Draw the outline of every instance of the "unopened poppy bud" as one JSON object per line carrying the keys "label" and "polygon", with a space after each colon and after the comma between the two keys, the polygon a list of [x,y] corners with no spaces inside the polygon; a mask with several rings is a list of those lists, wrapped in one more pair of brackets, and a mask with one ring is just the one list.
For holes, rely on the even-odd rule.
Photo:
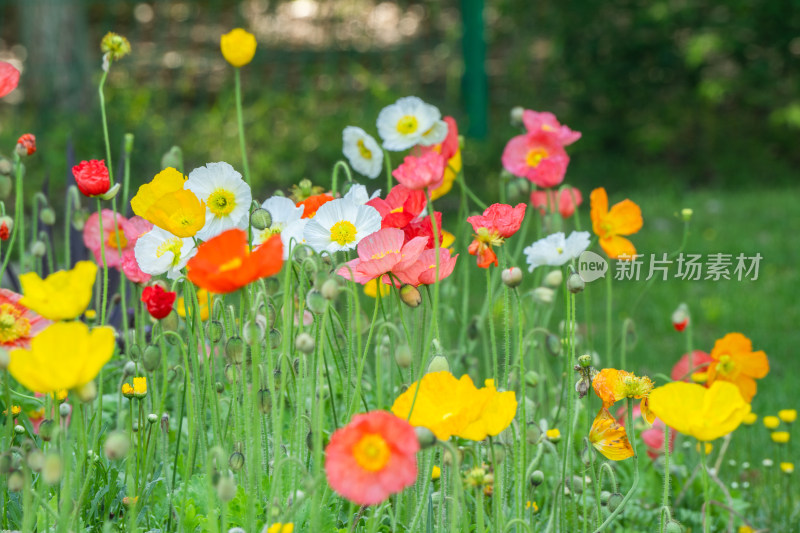
{"label": "unopened poppy bud", "polygon": [[539,374],[531,370],[526,372],[525,377],[525,382],[527,386],[534,387],[539,386],[540,378]]}
{"label": "unopened poppy bud", "polygon": [[274,328],[269,331],[269,342],[272,349],[277,349],[280,347],[282,339],[282,335],[279,329]]}
{"label": "unopened poppy bud", "polygon": [[9,239],[11,235],[13,228],[14,223],[12,218],[3,215],[0,219],[0,240],[5,241]]}
{"label": "unopened poppy bud", "polygon": [[72,223],[73,228],[75,231],[82,232],[84,228],[89,215],[86,211],[82,210],[78,210],[73,214]]}
{"label": "unopened poppy bud", "polygon": [[327,279],[322,285],[320,291],[322,295],[325,299],[330,301],[336,299],[339,293],[339,285],[336,281],[332,279]]}
{"label": "unopened poppy bud", "polygon": [[45,419],[40,423],[39,428],[39,436],[43,441],[48,442],[54,438],[58,428],[53,420],[49,419]]}
{"label": "unopened poppy bud", "polygon": [[158,368],[161,362],[161,351],[159,347],[152,345],[148,345],[145,349],[142,356],[142,365],[147,371],[151,372]]}
{"label": "unopened poppy bud", "polygon": [[549,273],[544,277],[543,283],[546,287],[553,288],[557,288],[563,281],[563,273],[560,269],[549,271]]}
{"label": "unopened poppy bud", "polygon": [[154,414],[155,413],[151,413],[147,415],[147,420],[150,425],[155,424],[159,419],[158,415]]}
{"label": "unopened poppy bud", "polygon": [[607,502],[607,506],[609,510],[613,513],[621,504],[623,500],[622,494],[615,492],[610,495]]}
{"label": "unopened poppy bud", "polygon": [[14,427],[14,431],[17,435],[21,435],[25,433],[26,432],[25,428],[21,425],[15,425]]}
{"label": "unopened poppy bud", "polygon": [[259,320],[257,315],[254,320],[249,320],[245,322],[242,333],[244,341],[249,345],[252,346],[259,342],[263,341],[265,339],[266,329],[266,324],[263,320]]}
{"label": "unopened poppy bud", "polygon": [[440,355],[435,355],[431,360],[427,369],[427,373],[431,373],[444,371],[445,372],[449,372],[450,369],[448,360],[444,356]]}
{"label": "unopened poppy bud", "polygon": [[683,533],[684,529],[682,525],[678,522],[674,520],[669,520],[666,525],[664,531],[666,533]]}
{"label": "unopened poppy bud", "polygon": [[546,304],[552,304],[554,297],[554,292],[552,289],[545,287],[537,287],[532,293],[534,300],[539,303]]}
{"label": "unopened poppy bud", "polygon": [[24,478],[23,474],[19,471],[13,471],[9,476],[7,482],[7,487],[10,492],[18,492],[22,490],[24,486]]}
{"label": "unopened poppy bud", "polygon": [[297,350],[303,353],[308,354],[313,353],[315,346],[315,340],[309,333],[303,332],[298,334],[295,340],[295,346]]}
{"label": "unopened poppy bud", "polygon": [[45,458],[44,454],[40,450],[36,449],[27,454],[26,460],[29,467],[35,472],[40,472],[44,466]]}
{"label": "unopened poppy bud", "polygon": [[165,153],[164,153],[161,159],[161,168],[164,169],[168,168],[183,169],[183,156],[182,149],[178,146],[173,146]]}
{"label": "unopened poppy bud", "polygon": [[230,361],[237,364],[243,362],[244,353],[246,348],[244,341],[241,337],[236,336],[229,338],[225,345],[225,355],[228,359]]}
{"label": "unopened poppy bud", "polygon": [[116,197],[119,192],[121,187],[120,183],[115,183],[109,190],[104,193],[98,196],[103,200],[110,200]]}
{"label": "unopened poppy bud", "polygon": [[55,212],[50,206],[43,208],[40,212],[39,216],[40,220],[43,224],[47,226],[51,226],[55,224],[56,218]]}
{"label": "unopened poppy bud", "polygon": [[414,428],[415,432],[420,445],[420,449],[424,450],[436,444],[437,439],[434,433],[430,429],[420,426]]}
{"label": "unopened poppy bud", "polygon": [[522,126],[523,122],[522,120],[524,112],[524,108],[520,106],[516,106],[511,109],[510,114],[510,122],[512,126],[517,127]]}
{"label": "unopened poppy bud", "polygon": [[236,495],[237,486],[235,481],[231,475],[224,475],[219,480],[216,487],[218,499],[223,502],[230,502]]}
{"label": "unopened poppy bud", "polygon": [[65,402],[59,405],[59,414],[63,419],[71,415],[72,409],[70,404]]}
{"label": "unopened poppy bud", "polygon": [[327,301],[318,290],[312,290],[307,293],[306,298],[306,304],[309,310],[315,313],[320,314],[324,312],[326,308]]}
{"label": "unopened poppy bud", "polygon": [[398,347],[395,351],[395,358],[396,362],[400,368],[409,368],[412,362],[413,356],[410,347],[404,344]]}
{"label": "unopened poppy bud", "polygon": [[412,285],[406,285],[402,286],[399,291],[400,297],[403,302],[411,308],[415,308],[419,306],[422,302],[422,298],[420,293],[418,289]]}
{"label": "unopened poppy bud", "polygon": [[[1,171],[0,172],[0,200],[4,200],[8,198],[11,192],[13,185],[13,183],[10,177]],[[0,157],[0,168],[5,161]]]}
{"label": "unopened poppy bud", "polygon": [[567,282],[567,288],[571,294],[576,294],[582,292],[585,288],[585,281],[581,278],[579,274],[574,272],[569,275]]}
{"label": "unopened poppy bud", "polygon": [[503,270],[501,274],[501,278],[504,284],[510,288],[514,288],[519,286],[522,282],[523,274],[520,268],[516,267],[510,267],[510,268]]}
{"label": "unopened poppy bud", "polygon": [[688,306],[684,303],[681,303],[676,309],[673,313],[671,318],[673,326],[677,332],[682,332],[688,326],[690,318]]}
{"label": "unopened poppy bud", "polygon": [[526,428],[526,432],[525,436],[527,443],[533,445],[537,444],[541,440],[542,432],[538,425],[534,423],[529,423]]}
{"label": "unopened poppy bud", "polygon": [[251,212],[250,219],[251,226],[256,229],[260,231],[266,230],[268,228],[272,225],[272,218],[271,213],[267,210],[263,208],[257,208]]}
{"label": "unopened poppy bud", "polygon": [[137,366],[135,362],[131,361],[129,361],[124,365],[123,370],[123,377],[129,376],[135,374],[137,370]]}
{"label": "unopened poppy bud", "polygon": [[128,453],[130,446],[130,441],[128,435],[121,431],[113,431],[108,436],[104,444],[104,450],[106,457],[110,460],[116,460],[125,457]]}
{"label": "unopened poppy bud", "polygon": [[124,133],[124,151],[128,154],[132,153],[134,142],[134,134],[130,133]]}
{"label": "unopened poppy bud", "polygon": [[235,451],[230,455],[228,463],[230,468],[235,472],[238,472],[244,466],[245,458],[241,452]]}
{"label": "unopened poppy bud", "polygon": [[540,470],[535,470],[530,477],[530,483],[535,487],[541,485],[544,481],[544,473]]}
{"label": "unopened poppy bud", "polygon": [[681,211],[681,216],[683,220],[687,222],[691,220],[693,214],[693,210],[690,208],[683,208]]}
{"label": "unopened poppy bud", "polygon": [[16,154],[20,157],[26,157],[31,155],[36,152],[36,140],[33,134],[28,133],[22,135],[18,140],[15,149]]}
{"label": "unopened poppy bud", "polygon": [[558,356],[561,352],[562,348],[562,342],[560,338],[556,335],[550,332],[546,337],[545,342],[545,346],[547,350],[550,354],[554,356]]}
{"label": "unopened poppy bud", "polygon": [[604,490],[600,492],[600,501],[602,505],[606,505],[608,502],[611,495],[612,494],[608,491]]}
{"label": "unopened poppy bud", "polygon": [[216,383],[215,381],[215,390],[218,394],[222,394],[223,393],[225,389],[225,385],[221,382],[217,381]]}
{"label": "unopened poppy bud", "polygon": [[47,252],[47,248],[45,243],[41,240],[37,240],[32,243],[30,250],[32,255],[36,257],[40,257],[40,258],[45,256]]}
{"label": "unopened poppy bud", "polygon": [[270,392],[268,389],[261,389],[258,394],[258,407],[262,414],[269,414],[272,408],[272,400]]}

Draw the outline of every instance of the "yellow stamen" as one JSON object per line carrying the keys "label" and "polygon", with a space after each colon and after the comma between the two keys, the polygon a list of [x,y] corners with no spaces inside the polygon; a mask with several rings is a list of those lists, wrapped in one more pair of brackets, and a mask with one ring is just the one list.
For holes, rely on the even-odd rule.
{"label": "yellow stamen", "polygon": [[354,242],[356,238],[357,231],[355,227],[351,222],[345,220],[336,223],[331,227],[330,234],[331,241],[336,242],[342,246]]}
{"label": "yellow stamen", "polygon": [[22,316],[22,311],[11,304],[5,303],[0,306],[0,342],[5,343],[16,341],[20,338],[25,337],[30,333],[30,323],[28,319]]}
{"label": "yellow stamen", "polygon": [[126,247],[128,242],[121,228],[116,228],[116,230],[112,230],[109,234],[107,241],[108,246],[114,249],[120,250]]}
{"label": "yellow stamen", "polygon": [[381,470],[386,466],[391,456],[389,447],[381,435],[377,434],[367,434],[353,447],[353,454],[359,466],[369,471],[374,472]]}
{"label": "yellow stamen", "polygon": [[359,139],[357,142],[357,146],[359,150],[361,157],[368,160],[372,160],[372,152],[366,147],[363,139]]}
{"label": "yellow stamen", "polygon": [[207,201],[208,209],[217,217],[223,217],[228,215],[233,211],[236,206],[236,202],[235,195],[230,191],[219,188],[212,192]]}
{"label": "yellow stamen", "polygon": [[527,153],[526,160],[526,164],[533,168],[537,167],[544,158],[548,157],[549,153],[543,148],[534,148]]}
{"label": "yellow stamen", "polygon": [[180,261],[182,245],[182,241],[177,237],[173,237],[160,244],[156,251],[156,256],[159,258],[169,251],[173,254],[172,265],[173,267],[177,266]]}
{"label": "yellow stamen", "polygon": [[419,126],[418,122],[416,117],[412,115],[406,115],[399,120],[397,124],[396,128],[399,133],[403,135],[408,135],[416,132]]}

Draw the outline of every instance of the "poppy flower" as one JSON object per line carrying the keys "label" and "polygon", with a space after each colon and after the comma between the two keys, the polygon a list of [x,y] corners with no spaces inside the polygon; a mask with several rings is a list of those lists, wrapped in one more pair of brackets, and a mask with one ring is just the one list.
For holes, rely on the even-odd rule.
{"label": "poppy flower", "polygon": [[[204,289],[197,291],[197,296],[199,307],[201,321],[206,321],[209,317],[213,294]],[[183,297],[179,297],[177,301],[176,309],[179,316],[183,318],[191,317],[192,309],[192,305]]]}
{"label": "poppy flower", "polygon": [[753,352],[751,340],[740,333],[730,333],[721,339],[717,340],[710,354],[711,360],[709,364],[707,373],[709,385],[717,381],[729,381],[738,387],[745,401],[751,402],[757,391],[756,379],[760,379],[766,376],[769,371],[769,361],[764,351]]}
{"label": "poppy flower", "polygon": [[21,156],[30,156],[36,152],[36,139],[34,135],[29,133],[25,133],[19,138],[15,149],[17,153]]}
{"label": "poppy flower", "polygon": [[439,248],[439,256],[438,277],[437,279],[436,256],[436,249],[430,248],[422,252],[415,262],[407,265],[402,271],[396,267],[394,272],[402,283],[415,286],[424,285],[430,285],[442,280],[450,276],[454,270],[458,254],[453,255],[449,249],[445,248]]}
{"label": "poppy flower", "polygon": [[358,172],[372,179],[376,178],[380,175],[383,165],[383,152],[375,139],[361,128],[353,126],[347,126],[343,131],[343,154],[346,156],[351,167]]}
{"label": "poppy flower", "polygon": [[578,257],[590,245],[590,234],[586,232],[579,232],[574,231],[566,238],[563,232],[557,232],[535,242],[524,249],[526,260],[529,266],[529,271],[533,271],[536,267],[545,265],[552,266],[560,266]]}
{"label": "poppy flower", "polygon": [[366,204],[376,209],[382,218],[381,227],[404,228],[424,210],[427,202],[423,190],[413,190],[399,184],[392,188],[385,199],[377,198],[369,200]]}
{"label": "poppy flower", "polygon": [[97,327],[91,330],[84,322],[71,321],[67,322],[57,322],[49,326],[32,339],[29,349],[14,349],[9,353],[10,361],[8,367],[9,373],[21,384],[32,391],[46,393],[55,392],[62,389],[79,389],[94,379],[113,354],[115,346],[114,329],[107,326]]}
{"label": "poppy flower", "polygon": [[319,208],[326,203],[335,199],[332,195],[323,193],[323,194],[314,195],[296,203],[296,207],[303,207],[302,218],[313,218],[316,214]]}
{"label": "poppy flower", "polygon": [[596,394],[603,402],[603,407],[607,408],[623,398],[641,399],[640,406],[643,418],[649,423],[653,422],[654,416],[648,405],[648,396],[653,387],[653,382],[646,376],[639,377],[630,372],[609,368],[601,370],[593,379],[592,386]]}
{"label": "poppy flower", "polygon": [[504,239],[510,237],[519,230],[526,211],[526,204],[520,203],[515,207],[505,204],[494,204],[490,206],[479,216],[471,216],[466,219],[471,224],[475,232],[474,239],[467,250],[472,255],[477,255],[478,266],[482,268],[488,268],[491,264],[498,265],[497,257],[493,250],[493,246],[500,246],[504,243]]}
{"label": "poppy flower", "polygon": [[162,319],[169,315],[177,296],[176,292],[167,291],[159,284],[145,287],[142,292],[141,301],[144,302],[149,313],[154,319]]}
{"label": "poppy flower", "polygon": [[393,228],[384,228],[366,237],[357,245],[358,258],[351,260],[341,267],[337,272],[341,276],[349,280],[362,284],[377,278],[382,278],[385,274],[396,271],[402,271],[418,259],[425,249],[426,239],[422,237],[417,237],[405,243],[404,233],[401,229]]}
{"label": "poppy flower", "polygon": [[[84,225],[83,236],[84,245],[93,253],[96,263],[101,264],[103,260],[101,243],[103,243],[105,251],[105,260],[108,267],[121,267],[124,255],[132,255],[136,242],[140,235],[146,233],[152,229],[152,224],[138,216],[128,219],[118,214],[115,216],[111,209],[102,209],[99,215],[96,211],[91,214]],[[102,236],[100,232],[100,219],[102,215]]]}
{"label": "poppy flower", "polygon": [[253,60],[257,45],[256,39],[254,35],[241,28],[236,28],[221,36],[220,41],[220,45],[223,56],[228,63],[237,68],[248,64]]}
{"label": "poppy flower", "polygon": [[224,294],[234,291],[258,279],[276,274],[282,268],[282,243],[279,235],[272,236],[267,241],[250,252],[247,245],[247,235],[245,231],[234,228],[226,231],[199,246],[196,255],[187,262],[188,279],[196,285],[213,293]]}
{"label": "poppy flower", "polygon": [[27,348],[33,338],[52,322],[46,319],[19,303],[22,296],[7,289],[0,289],[0,346],[7,350],[13,348]]}
{"label": "poppy flower", "polygon": [[434,190],[441,186],[443,182],[446,161],[442,155],[434,151],[430,151],[417,157],[412,155],[406,156],[403,163],[396,168],[391,174],[398,180],[398,182],[409,189],[416,190]]}
{"label": "poppy flower", "polygon": [[685,303],[681,303],[676,309],[673,313],[671,317],[672,324],[676,331],[681,332],[685,330],[689,323],[690,317],[688,307]]}
{"label": "poppy flower", "polygon": [[417,152],[414,155],[424,154],[430,151],[434,151],[441,154],[446,161],[442,184],[430,192],[431,199],[435,200],[447,194],[452,188],[453,183],[456,177],[462,168],[462,162],[457,123],[453,117],[447,116],[442,119],[447,125],[448,129],[446,138],[440,143],[430,146],[421,146],[416,147]]}
{"label": "poppy flower", "polygon": [[137,193],[131,201],[131,208],[135,214],[147,220],[159,228],[179,238],[187,238],[195,236],[204,226],[206,222],[206,206],[192,191],[184,189],[186,177],[175,169],[170,167],[158,173],[152,181],[139,187]]}
{"label": "poppy flower", "polygon": [[594,232],[599,238],[599,243],[610,259],[632,259],[636,254],[636,250],[633,244],[627,239],[623,237],[638,232],[643,224],[640,207],[628,198],[616,204],[609,210],[607,193],[604,188],[597,188],[590,194],[591,212],[591,218]]}
{"label": "poppy flower", "polygon": [[71,320],[81,315],[86,309],[91,301],[92,289],[96,279],[97,267],[92,261],[79,261],[72,270],[54,272],[43,280],[36,272],[29,272],[18,276],[24,297],[18,303],[36,312],[43,317],[53,320]]}
{"label": "poppy flower", "polygon": [[448,131],[448,124],[442,120],[440,111],[434,106],[426,103],[416,96],[409,96],[398,99],[395,103],[382,109],[378,116],[376,125],[385,149],[392,151],[402,151],[417,145],[431,146],[441,142],[446,138]]}
{"label": "poppy flower", "polygon": [[580,132],[574,131],[559,122],[554,114],[549,112],[538,112],[531,110],[525,110],[522,115],[522,121],[526,129],[530,133],[537,133],[542,132],[551,137],[562,146],[566,146],[572,144],[583,136]]}
{"label": "poppy flower", "polygon": [[509,140],[502,155],[502,164],[507,171],[516,176],[525,178],[542,188],[548,188],[557,186],[563,182],[569,161],[569,157],[560,143],[545,132],[541,131],[517,136]]}
{"label": "poppy flower", "polygon": [[108,192],[111,186],[109,173],[104,160],[90,160],[88,161],[83,161],[72,168],[73,175],[76,181],[78,188],[83,195],[90,197],[99,196]]}
{"label": "poppy flower", "polygon": [[558,191],[550,189],[533,191],[530,197],[530,201],[533,207],[539,210],[542,215],[552,212],[559,212],[562,218],[567,218],[573,215],[576,208],[582,204],[583,199],[580,191],[576,188],[567,186]]}
{"label": "poppy flower", "polygon": [[128,280],[134,283],[141,284],[146,283],[150,280],[152,276],[141,269],[136,258],[135,251],[124,253],[123,255],[120,268]]}
{"label": "poppy flower", "polygon": [[9,63],[0,61],[0,98],[4,97],[16,88],[18,84],[20,76],[20,72],[14,66]]}
{"label": "poppy flower", "polygon": [[716,381],[708,388],[693,383],[673,382],[654,389],[650,392],[649,405],[652,411],[669,427],[681,433],[692,436],[701,441],[711,441],[728,434],[736,429],[750,411],[750,404],[744,399],[736,386],[726,381]]}
{"label": "poppy flower", "polygon": [[414,483],[417,476],[417,466],[416,453],[421,449],[413,426],[405,420],[385,411],[373,411],[354,416],[349,424],[334,432],[325,451],[325,469],[328,482],[335,492],[354,503],[364,506],[377,504]]}
{"label": "poppy flower", "polygon": [[700,350],[693,350],[692,354],[691,369],[689,362],[689,354],[684,354],[672,368],[670,376],[673,381],[677,381],[692,382],[692,376],[699,372],[705,373],[709,364],[712,360],[709,354]]}
{"label": "poppy flower", "polygon": [[[434,227],[432,222],[430,216],[423,216],[417,217],[412,220],[402,228],[405,233],[406,241],[422,236],[427,238],[426,249],[435,249],[434,232]],[[436,224],[440,248],[444,246],[444,232],[441,226],[442,212],[435,211],[433,217]]]}
{"label": "poppy flower", "polygon": [[330,253],[338,251],[346,251],[356,248],[359,242],[380,229],[380,214],[370,206],[356,203],[349,198],[341,198],[324,204],[318,211],[315,217],[306,224],[303,233],[304,239],[307,244],[319,253],[326,251]]}
{"label": "poppy flower", "polygon": [[634,456],[634,451],[627,436],[625,427],[617,422],[606,407],[602,407],[596,416],[592,424],[589,435],[589,440],[595,449],[607,458],[614,461],[620,461]]}
{"label": "poppy flower", "polygon": [[206,207],[205,224],[196,234],[197,239],[208,240],[227,230],[235,228],[247,229],[252,198],[251,190],[248,184],[242,179],[242,175],[226,162],[212,162],[191,171],[184,185],[185,189],[192,192]]}

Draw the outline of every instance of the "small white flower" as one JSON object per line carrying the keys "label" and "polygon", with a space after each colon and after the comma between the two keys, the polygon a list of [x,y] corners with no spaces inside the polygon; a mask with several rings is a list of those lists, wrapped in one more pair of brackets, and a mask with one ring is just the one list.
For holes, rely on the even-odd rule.
{"label": "small white flower", "polygon": [[206,222],[204,227],[197,233],[196,237],[202,240],[208,240],[227,230],[234,228],[246,229],[249,222],[249,214],[252,197],[250,188],[243,180],[241,174],[234,169],[230,164],[223,162],[216,162],[194,169],[190,174],[185,184],[185,188],[192,191],[198,198],[206,204]]}
{"label": "small white flower", "polygon": [[284,260],[288,259],[291,246],[301,240],[297,238],[298,230],[301,238],[307,219],[301,219],[304,210],[304,206],[297,207],[294,202],[288,198],[280,196],[275,196],[266,200],[261,207],[270,213],[272,220],[271,226],[263,230],[253,229],[253,242],[254,246],[260,245],[275,234],[280,234],[283,245],[283,256]]}
{"label": "small white flower", "polygon": [[154,228],[137,239],[134,250],[135,257],[140,269],[144,272],[151,275],[158,275],[166,273],[168,278],[175,279],[181,276],[181,271],[187,263],[197,252],[193,238],[180,238],[158,227]]}
{"label": "small white flower", "polygon": [[526,255],[526,260],[529,266],[529,271],[533,271],[538,266],[546,265],[551,266],[560,266],[573,259],[577,258],[589,245],[591,235],[587,232],[572,232],[567,239],[563,232],[557,232],[535,242],[523,250]]}
{"label": "small white flower", "polygon": [[358,205],[362,205],[375,198],[380,196],[381,189],[379,189],[370,196],[365,186],[357,183],[353,183],[347,193],[342,197]]}
{"label": "small white flower", "polygon": [[314,217],[305,225],[304,236],[306,243],[318,252],[326,251],[330,252],[343,251],[354,249],[363,238],[381,229],[381,217],[377,210],[370,206],[357,204],[349,200],[343,198],[327,202],[321,206]]}
{"label": "small white flower", "polygon": [[383,153],[376,140],[359,127],[349,126],[343,130],[343,153],[347,158],[352,168],[358,172],[372,179],[377,178],[381,173],[383,162]]}
{"label": "small white flower", "polygon": [[448,130],[447,124],[441,118],[441,114],[435,106],[427,104],[418,97],[411,96],[400,98],[397,102],[382,109],[377,120],[377,126],[378,132],[383,141],[383,147],[392,151],[402,151],[418,144],[428,146],[440,143],[446,138]]}

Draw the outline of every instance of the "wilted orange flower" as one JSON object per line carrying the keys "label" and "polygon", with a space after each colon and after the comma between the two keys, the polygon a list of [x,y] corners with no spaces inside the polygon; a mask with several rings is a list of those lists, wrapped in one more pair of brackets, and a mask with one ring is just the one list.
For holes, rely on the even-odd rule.
{"label": "wilted orange flower", "polygon": [[625,427],[619,424],[606,407],[603,407],[597,414],[590,431],[589,439],[593,446],[597,450],[608,459],[616,461],[623,460],[633,456],[634,452],[627,436]]}
{"label": "wilted orange flower", "polygon": [[248,250],[246,233],[239,229],[230,229],[200,245],[197,253],[187,264],[188,278],[197,286],[217,294],[225,294],[236,290],[258,279],[276,274],[283,267],[281,235],[274,235],[251,252]]}
{"label": "wilted orange flower", "polygon": [[599,243],[608,256],[613,259],[631,259],[637,253],[634,245],[627,239],[623,237],[638,232],[643,224],[640,206],[628,199],[615,204],[609,211],[607,194],[604,188],[599,188],[592,191],[590,196],[591,210],[591,218],[594,232],[599,238]]}
{"label": "wilted orange flower", "polygon": [[711,360],[707,373],[707,384],[712,384],[716,381],[729,381],[738,387],[745,401],[750,403],[757,390],[756,380],[765,377],[769,371],[769,361],[764,351],[753,352],[751,341],[741,333],[730,333],[721,339],[717,340],[711,354]]}
{"label": "wilted orange flower", "polygon": [[616,402],[625,398],[641,399],[640,408],[642,416],[651,425],[655,418],[648,405],[648,397],[653,387],[653,383],[647,376],[639,377],[630,372],[609,368],[601,370],[595,377],[592,383],[595,393],[603,400],[603,408],[608,408]]}

